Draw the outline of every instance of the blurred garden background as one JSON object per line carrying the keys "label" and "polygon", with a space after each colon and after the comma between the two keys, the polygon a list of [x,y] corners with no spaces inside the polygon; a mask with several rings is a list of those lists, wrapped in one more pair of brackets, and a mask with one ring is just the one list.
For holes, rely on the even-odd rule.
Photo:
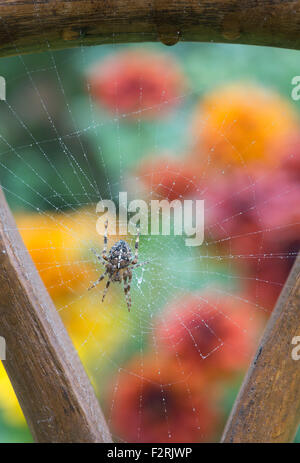
{"label": "blurred garden background", "polygon": [[[300,102],[291,98],[293,76],[299,75],[299,51],[232,45],[180,43],[170,48],[159,44],[109,45],[1,59],[0,74],[6,79],[7,100],[0,103],[0,184],[13,211],[18,228],[41,276],[63,320],[95,389],[116,442],[213,442],[219,440],[244,375],[300,246]],[[128,312],[122,287],[112,284],[102,304],[103,282],[91,291],[86,291],[104,270],[89,249],[103,250],[103,237],[96,228],[98,218],[96,203],[102,199],[112,199],[117,203],[120,190],[128,192],[128,199],[166,199],[170,200],[201,199],[205,201],[205,241],[200,247],[186,247],[183,236],[140,236],[139,259],[150,263],[135,270],[131,288],[132,310]],[[31,436],[2,364],[0,370],[0,442],[31,442]],[[121,237],[112,234],[109,226],[109,248]],[[135,237],[130,235],[125,239],[133,246]]]}

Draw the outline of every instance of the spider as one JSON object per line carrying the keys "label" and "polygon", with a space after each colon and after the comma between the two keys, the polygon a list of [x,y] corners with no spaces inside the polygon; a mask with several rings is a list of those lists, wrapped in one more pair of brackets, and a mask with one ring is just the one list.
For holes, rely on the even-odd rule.
{"label": "spider", "polygon": [[90,290],[97,286],[108,274],[108,279],[102,297],[102,302],[103,302],[111,282],[117,282],[121,283],[123,279],[124,289],[128,310],[130,313],[131,304],[130,285],[132,278],[132,269],[139,267],[148,263],[147,261],[138,264],[138,251],[139,245],[140,229],[137,227],[137,235],[135,243],[135,255],[133,257],[131,248],[126,241],[122,240],[119,241],[114,244],[107,255],[107,245],[108,241],[107,236],[108,221],[106,220],[105,224],[104,241],[104,247],[101,256],[94,249],[90,249],[105,267],[105,271],[93,285],[88,289]]}

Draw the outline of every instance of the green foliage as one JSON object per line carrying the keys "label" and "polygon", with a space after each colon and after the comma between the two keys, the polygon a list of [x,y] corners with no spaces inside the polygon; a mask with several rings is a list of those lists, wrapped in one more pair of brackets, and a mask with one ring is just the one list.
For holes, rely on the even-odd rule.
{"label": "green foliage", "polygon": [[[89,184],[88,178],[93,177],[101,196],[106,197],[113,190],[118,191],[120,176],[137,165],[142,158],[154,154],[159,155],[166,150],[174,152],[179,156],[189,147],[189,126],[192,109],[201,95],[210,90],[229,81],[252,81],[278,91],[291,101],[299,111],[300,106],[290,100],[291,78],[298,73],[298,51],[236,45],[181,43],[168,49],[161,44],[104,46],[24,56],[22,61],[18,56],[1,60],[1,73],[7,80],[8,101],[13,111],[4,105],[0,106],[1,129],[5,140],[0,139],[0,180],[6,191],[12,208],[41,209],[67,208],[85,201],[88,196],[95,200],[95,188]],[[182,97],[182,104],[174,114],[161,120],[138,122],[127,117],[121,117],[119,123],[115,122],[113,115],[95,104],[91,106],[86,83],[86,73],[90,66],[109,54],[126,47],[142,47],[174,55],[186,75],[188,84],[186,93]],[[28,131],[24,130],[17,117],[26,124]],[[20,162],[20,157],[26,161],[26,166]],[[36,170],[43,179],[37,177]],[[77,201],[71,196],[76,194]],[[32,188],[24,187],[29,184]]]}

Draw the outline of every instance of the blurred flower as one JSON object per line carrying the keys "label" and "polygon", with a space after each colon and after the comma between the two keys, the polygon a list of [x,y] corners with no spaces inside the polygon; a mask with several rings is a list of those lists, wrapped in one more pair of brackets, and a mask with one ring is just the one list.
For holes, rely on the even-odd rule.
{"label": "blurred flower", "polygon": [[125,115],[131,118],[141,117],[146,118],[157,118],[174,108],[180,101],[180,97],[185,87],[184,78],[180,69],[176,62],[169,56],[143,50],[126,50],[104,59],[101,63],[96,65],[91,71],[88,78],[92,94],[97,102],[105,106],[115,114]]}
{"label": "blurred flower", "polygon": [[272,176],[268,181],[264,181],[260,186],[260,190],[259,201],[257,206],[258,212],[261,218],[261,245],[260,252],[256,255],[256,259],[251,260],[247,273],[247,287],[249,299],[268,310],[272,310],[287,278],[294,261],[300,249],[300,211],[299,207],[300,189],[300,182],[291,181],[292,176],[287,177],[283,172],[276,176]]}
{"label": "blurred flower", "polygon": [[26,246],[52,298],[56,301],[64,297],[74,297],[74,294],[84,293],[92,282],[96,279],[98,274],[94,262],[94,257],[90,250],[91,246],[96,247],[103,247],[103,239],[100,228],[104,228],[103,224],[96,230],[97,217],[94,212],[88,209],[81,209],[74,212],[63,213],[31,214],[20,214],[16,216],[17,225]]}
{"label": "blurred flower", "polygon": [[215,164],[223,168],[228,165],[233,166],[242,166],[251,169],[255,174],[260,167],[269,167],[277,166],[280,161],[279,157],[274,155],[274,147],[289,134],[294,132],[298,123],[296,115],[293,111],[291,106],[278,95],[265,89],[249,85],[237,84],[231,84],[220,88],[205,96],[196,110],[193,125],[193,134],[196,140],[196,156],[203,155],[212,159],[211,166],[215,169]]}
{"label": "blurred flower", "polygon": [[[72,215],[56,214],[49,213],[49,215],[31,214],[20,215],[16,217],[18,227],[25,244],[51,296],[55,299],[70,294],[79,289],[83,290],[85,284],[92,279],[87,265],[81,254],[83,249],[87,244],[78,233],[78,223],[73,219]],[[80,220],[79,213],[76,220]],[[85,240],[89,239],[87,234]]]}
{"label": "blurred flower", "polygon": [[87,292],[81,297],[75,299],[64,306],[58,307],[60,315],[67,329],[75,347],[84,365],[88,370],[91,366],[91,375],[94,374],[93,368],[96,364],[100,370],[102,362],[107,362],[107,356],[111,356],[119,349],[121,349],[130,334],[128,326],[128,313],[124,302],[124,307],[120,307],[116,302],[115,294],[112,292],[107,297],[105,304],[101,304],[101,295],[106,283],[102,283],[94,292]]}
{"label": "blurred flower", "polygon": [[175,199],[185,199],[190,197],[194,197],[196,193],[200,194],[200,186],[201,180],[197,170],[192,162],[189,162],[185,159],[177,159],[162,154],[162,156],[150,158],[142,160],[138,173],[139,179],[144,185],[152,197],[156,196],[160,199],[164,198],[171,201]]}
{"label": "blurred flower", "polygon": [[264,228],[264,242],[270,246],[273,244],[284,252],[289,250],[290,246],[288,242],[298,241],[300,237],[300,210],[299,206],[300,190],[300,183],[293,181],[281,172],[276,175],[273,175],[259,183],[257,188],[258,194],[257,208]]}
{"label": "blurred flower", "polygon": [[244,287],[245,297],[259,308],[266,311],[266,313],[270,312],[274,309],[275,305],[290,271],[292,263],[295,257],[294,255],[289,257],[272,257],[272,255],[268,255],[258,259],[249,267],[245,273]]}
{"label": "blurred flower", "polygon": [[[219,244],[224,251],[226,247],[229,253],[237,258],[243,258],[243,256],[259,252],[261,243],[259,234],[257,233],[261,230],[260,217],[257,208],[257,184],[242,172],[235,171],[225,176],[219,175],[214,178],[210,183],[205,193],[205,214],[207,239],[212,243]],[[223,251],[222,255],[226,255]]]}
{"label": "blurred flower", "polygon": [[218,417],[212,404],[211,391],[205,388],[205,380],[197,378],[197,382],[194,382],[192,377],[186,378],[178,367],[167,358],[162,356],[158,358],[150,354],[145,358],[136,357],[124,370],[119,372],[113,394],[109,401],[112,405],[111,410],[111,422],[114,432],[120,437],[128,442],[148,442],[153,443],[160,442],[189,443],[209,440],[216,431]]}
{"label": "blurred flower", "polygon": [[26,422],[20,406],[17,399],[9,379],[5,370],[1,362],[0,363],[0,410],[3,414],[5,420],[10,424],[15,426],[26,425]]}
{"label": "blurred flower", "polygon": [[240,298],[223,294],[204,293],[204,294],[189,295],[169,305],[157,321],[157,333],[158,345],[163,347],[169,354],[179,359],[181,363],[189,367],[194,374],[204,372],[212,378],[226,377],[245,368],[248,364],[256,346],[257,337],[260,330],[260,319],[253,314],[253,310],[247,302]]}
{"label": "blurred flower", "polygon": [[293,176],[282,169],[253,183],[245,175],[238,173],[213,183],[206,195],[206,213],[207,235],[212,242],[218,242],[222,250],[221,255],[225,258],[231,259],[242,268],[241,282],[250,299],[268,310],[272,309],[287,277],[294,259],[300,247],[300,212],[299,208],[300,184]]}
{"label": "blurred flower", "polygon": [[[293,181],[283,172],[277,172],[252,183],[249,178],[241,173],[218,179],[218,181],[211,183],[205,195],[206,203],[206,221],[209,232],[215,239],[224,240],[230,240],[232,250],[241,254],[258,252],[258,250],[274,245],[285,248],[287,239],[294,240],[297,236],[297,229],[293,228],[299,220],[300,213],[299,206],[300,183]],[[234,239],[247,240],[250,246],[234,244]]]}
{"label": "blurred flower", "polygon": [[283,140],[277,146],[274,150],[274,156],[278,156],[281,160],[282,158],[281,168],[292,181],[300,182],[300,133],[299,131],[292,136],[287,137]]}

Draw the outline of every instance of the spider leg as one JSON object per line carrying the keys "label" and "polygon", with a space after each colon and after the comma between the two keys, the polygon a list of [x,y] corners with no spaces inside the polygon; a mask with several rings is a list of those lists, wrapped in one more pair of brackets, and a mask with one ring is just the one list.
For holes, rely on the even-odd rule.
{"label": "spider leg", "polygon": [[138,255],[139,245],[140,231],[140,227],[137,227],[137,235],[135,243],[135,256],[132,262],[132,263],[136,264],[138,261]]}
{"label": "spider leg", "polygon": [[109,278],[106,284],[106,286],[104,290],[102,298],[102,302],[103,302],[107,293],[109,286],[111,282],[111,278],[110,280]]}
{"label": "spider leg", "polygon": [[106,264],[106,262],[108,259],[106,255],[104,255],[100,256],[92,247],[91,250],[94,254],[102,263]]}
{"label": "spider leg", "polygon": [[130,285],[132,278],[132,274],[129,270],[128,272],[124,272],[123,276],[124,286],[124,291],[126,299],[128,310],[130,313],[131,304]]}
{"label": "spider leg", "polygon": [[105,256],[106,258],[107,246],[108,241],[107,234],[108,224],[108,220],[106,220],[105,223],[104,241],[104,246],[102,251],[102,255],[103,257]]}
{"label": "spider leg", "polygon": [[130,267],[127,268],[136,268],[140,267],[149,263],[151,261],[145,261],[141,263],[134,263],[134,261],[132,261]]}
{"label": "spider leg", "polygon": [[107,273],[107,269],[92,286],[87,289],[90,290],[92,289],[100,283],[104,278]]}

